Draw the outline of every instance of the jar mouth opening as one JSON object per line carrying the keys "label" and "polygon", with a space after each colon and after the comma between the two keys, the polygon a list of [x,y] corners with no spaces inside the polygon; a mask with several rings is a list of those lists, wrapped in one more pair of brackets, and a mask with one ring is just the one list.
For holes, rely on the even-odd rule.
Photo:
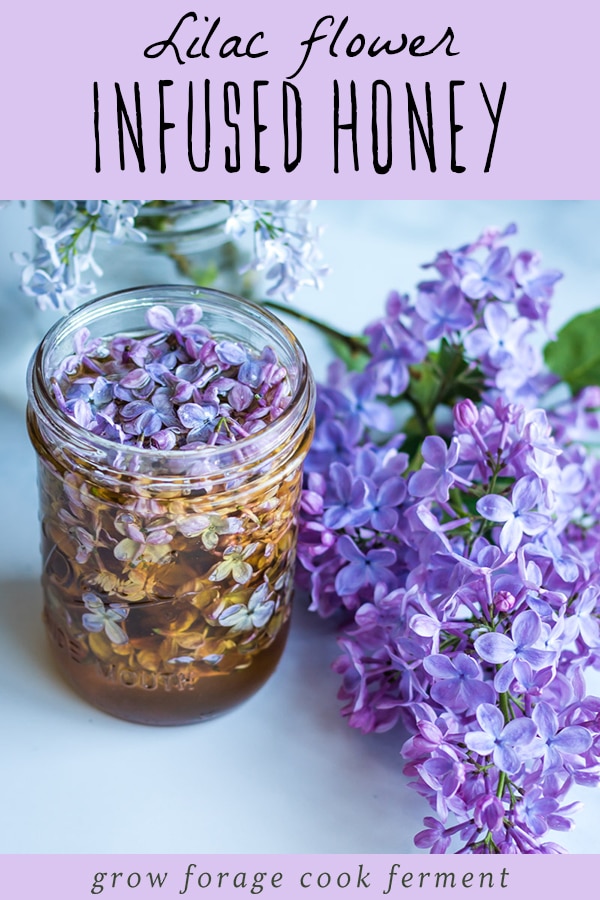
{"label": "jar mouth opening", "polygon": [[[29,403],[34,413],[57,432],[62,440],[68,440],[80,448],[105,454],[109,458],[117,453],[132,460],[152,460],[156,466],[164,460],[166,472],[172,462],[187,463],[191,466],[200,461],[209,462],[216,470],[220,460],[226,460],[235,454],[250,463],[255,459],[263,459],[279,447],[286,437],[307,427],[314,411],[315,397],[314,383],[304,350],[291,330],[273,313],[256,303],[218,290],[180,285],[149,285],[118,291],[95,298],[79,306],[53,325],[39,344],[29,364],[27,376]],[[224,314],[233,321],[243,315],[258,322],[290,356],[288,369],[292,391],[289,404],[279,416],[259,431],[226,444],[204,446],[197,449],[159,449],[122,444],[94,434],[67,416],[57,405],[51,391],[48,370],[51,352],[59,342],[64,342],[80,328],[98,322],[108,313],[145,309],[160,303],[179,307],[197,302],[206,313],[205,301],[211,306],[214,313]],[[143,333],[145,323],[138,324],[138,333]],[[103,334],[108,339],[113,334]]]}

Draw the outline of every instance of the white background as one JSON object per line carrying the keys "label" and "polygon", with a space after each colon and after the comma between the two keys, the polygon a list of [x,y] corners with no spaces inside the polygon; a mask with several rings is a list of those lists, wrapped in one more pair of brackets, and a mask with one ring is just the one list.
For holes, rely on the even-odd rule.
{"label": "white background", "polygon": [[[100,713],[71,693],[51,667],[41,623],[35,461],[26,436],[23,411],[25,361],[33,341],[33,312],[18,288],[18,270],[8,253],[29,248],[30,209],[13,204],[0,212],[0,348],[2,352],[0,415],[0,775],[0,852],[282,852],[415,853],[412,839],[430,809],[405,783],[399,751],[405,736],[399,728],[385,735],[364,736],[350,729],[338,714],[338,679],[329,666],[336,653],[334,625],[308,613],[298,597],[291,637],[277,673],[256,697],[226,717],[196,726],[163,729],[132,725]],[[600,304],[600,202],[419,202],[323,201],[314,215],[325,226],[322,247],[332,271],[321,294],[304,290],[296,305],[352,332],[380,314],[388,290],[410,291],[422,275],[418,265],[434,258],[436,251],[469,242],[487,225],[520,224],[514,248],[540,249],[546,264],[563,270],[551,323],[556,328],[574,313]],[[548,835],[575,853],[597,853],[600,792],[582,789],[572,795],[586,802],[573,833]],[[323,377],[327,359],[323,345],[305,327],[297,327],[318,377]]]}

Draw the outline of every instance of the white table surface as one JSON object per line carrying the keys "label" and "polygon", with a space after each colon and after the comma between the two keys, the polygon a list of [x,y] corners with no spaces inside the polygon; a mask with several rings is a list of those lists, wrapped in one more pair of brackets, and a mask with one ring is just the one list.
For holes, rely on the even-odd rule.
{"label": "white table surface", "polygon": [[[337,711],[338,678],[329,668],[336,653],[334,625],[307,613],[298,597],[290,641],[277,673],[258,695],[234,713],[201,725],[161,729],[130,724],[110,717],[85,704],[66,687],[51,665],[40,619],[37,501],[34,457],[25,432],[21,401],[29,302],[18,291],[18,268],[9,259],[10,250],[28,248],[30,210],[14,204],[0,212],[0,343],[11,348],[0,378],[12,400],[0,399],[0,482],[0,852],[134,852],[413,853],[413,838],[429,808],[405,783],[399,750],[405,736],[399,728],[385,735],[362,735],[348,727]],[[410,290],[420,277],[419,263],[432,259],[438,249],[457,246],[475,237],[485,225],[518,221],[521,232],[514,246],[540,249],[548,265],[564,270],[552,322],[556,326],[575,312],[600,305],[600,204],[589,202],[321,202],[315,215],[326,227],[322,247],[333,270],[322,293],[303,291],[297,305],[352,331],[379,313],[389,289]],[[550,836],[575,853],[599,852],[600,792],[581,789],[571,795],[586,802],[572,834]],[[324,374],[326,355],[320,343],[304,328],[297,329],[318,375]]]}

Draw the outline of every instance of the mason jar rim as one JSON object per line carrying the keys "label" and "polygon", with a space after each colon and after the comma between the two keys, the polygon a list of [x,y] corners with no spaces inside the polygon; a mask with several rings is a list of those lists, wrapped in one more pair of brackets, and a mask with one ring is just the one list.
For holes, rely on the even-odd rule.
{"label": "mason jar rim", "polygon": [[[92,299],[76,307],[50,328],[34,352],[27,371],[28,400],[31,407],[53,431],[61,431],[75,445],[108,454],[121,453],[131,458],[165,463],[165,471],[160,473],[159,479],[181,478],[181,474],[173,475],[167,470],[169,462],[187,462],[190,466],[204,460],[218,468],[219,460],[237,452],[245,453],[245,463],[263,460],[293,432],[305,430],[311,420],[315,403],[314,380],[303,348],[293,332],[273,313],[257,303],[216,289],[177,284],[142,286],[115,291]],[[52,395],[44,367],[51,349],[57,341],[102,318],[109,311],[113,313],[135,307],[148,308],[158,304],[182,306],[197,302],[203,310],[202,297],[216,302],[210,312],[222,312],[232,308],[262,322],[276,339],[282,340],[294,360],[297,370],[296,382],[291,381],[292,393],[288,406],[276,419],[259,431],[224,445],[207,445],[195,450],[150,448],[118,443],[92,433],[67,416],[57,405]],[[121,476],[134,473],[102,463],[107,469],[117,472]],[[114,335],[104,334],[108,340]]]}

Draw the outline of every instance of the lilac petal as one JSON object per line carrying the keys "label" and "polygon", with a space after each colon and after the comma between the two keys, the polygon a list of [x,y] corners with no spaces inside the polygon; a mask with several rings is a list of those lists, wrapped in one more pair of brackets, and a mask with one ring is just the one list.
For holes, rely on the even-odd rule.
{"label": "lilac petal", "polygon": [[489,333],[495,338],[501,338],[505,335],[509,328],[511,323],[507,312],[501,303],[490,303],[485,307],[483,315],[484,321]]}
{"label": "lilac petal", "polygon": [[465,708],[466,704],[460,697],[460,682],[453,678],[446,678],[446,679],[432,685],[431,690],[431,697],[438,703],[450,709],[456,710]]}
{"label": "lilac petal", "polygon": [[164,529],[158,529],[151,532],[148,537],[146,543],[153,545],[160,545],[172,542],[172,535]]}
{"label": "lilac petal", "polygon": [[337,546],[337,550],[340,555],[351,562],[354,562],[364,564],[365,558],[364,554],[359,549],[351,538],[347,535],[343,535],[338,542]]}
{"label": "lilac petal", "polygon": [[146,321],[155,330],[162,333],[171,333],[175,330],[176,326],[175,320],[170,310],[164,306],[156,305],[149,309],[146,314]]}
{"label": "lilac petal", "polygon": [[216,404],[201,405],[193,403],[187,403],[180,406],[177,412],[179,418],[183,426],[191,429],[196,427],[205,425],[213,419],[218,411]]}
{"label": "lilac petal", "polygon": [[499,543],[501,548],[504,553],[512,553],[518,548],[523,536],[523,529],[521,518],[512,517],[506,521],[501,530],[499,538]]}
{"label": "lilac petal", "polygon": [[483,497],[478,500],[476,506],[477,512],[485,518],[492,521],[499,522],[505,522],[513,517],[513,509],[512,505],[506,498],[499,495],[491,494]]}
{"label": "lilac petal", "polygon": [[109,640],[114,644],[120,645],[129,642],[126,634],[119,626],[109,619],[105,621],[105,632]]}
{"label": "lilac petal", "polygon": [[509,745],[503,744],[495,746],[493,759],[495,764],[500,770],[510,774],[516,773],[521,766],[521,763],[515,751]]}
{"label": "lilac petal", "polygon": [[422,469],[414,473],[410,478],[408,486],[408,491],[411,496],[420,498],[425,497],[433,493],[440,479],[440,473],[434,469],[426,466]]}
{"label": "lilac petal", "polygon": [[428,673],[436,678],[447,679],[452,679],[456,677],[456,669],[452,661],[446,656],[439,654],[434,654],[423,659],[424,668]]}
{"label": "lilac petal", "polygon": [[534,645],[541,635],[542,627],[541,620],[537,613],[531,610],[526,610],[518,615],[515,620],[512,629],[512,634],[514,642],[520,647],[529,646]]}
{"label": "lilac petal", "polygon": [[389,533],[394,530],[398,522],[398,513],[394,510],[390,508],[385,508],[375,512],[371,517],[371,523],[374,529],[382,533]]}
{"label": "lilac petal", "polygon": [[121,417],[126,420],[132,420],[140,416],[148,410],[152,408],[148,401],[140,400],[134,400],[124,405],[120,411]]}
{"label": "lilac petal", "polygon": [[529,512],[519,515],[518,522],[520,522],[522,527],[522,531],[529,535],[534,536],[539,534],[547,528],[549,524],[549,519],[544,514]]}
{"label": "lilac petal", "polygon": [[393,565],[396,561],[396,555],[395,551],[389,548],[382,548],[380,549],[374,549],[369,551],[367,555],[367,559],[369,562],[378,566],[389,567]]}
{"label": "lilac petal", "polygon": [[457,672],[469,679],[476,679],[480,673],[479,667],[476,661],[471,657],[464,653],[458,653],[454,661],[454,665]]}
{"label": "lilac petal", "polygon": [[447,448],[445,441],[441,437],[434,435],[429,435],[423,440],[422,451],[422,455],[425,461],[434,468],[444,468],[446,464]]}
{"label": "lilac petal", "polygon": [[506,725],[502,733],[502,738],[513,745],[519,744],[526,746],[532,743],[535,738],[537,731],[536,723],[527,717],[523,717],[513,720]]}
{"label": "lilac petal", "polygon": [[361,587],[364,582],[364,567],[356,563],[350,563],[340,570],[336,576],[335,581],[335,589],[341,597],[352,595]]}
{"label": "lilac petal", "polygon": [[525,649],[520,652],[521,657],[528,661],[534,670],[540,669],[550,665],[553,663],[556,657],[556,652],[549,650],[531,649]]}
{"label": "lilac petal", "polygon": [[490,632],[482,635],[476,639],[474,646],[476,651],[480,657],[488,662],[499,664],[505,663],[515,655],[515,644],[510,638],[503,634]]}
{"label": "lilac petal", "polygon": [[[427,637],[432,637],[440,630],[440,623],[431,617],[419,614],[412,617],[409,624],[411,629],[420,636]],[[424,664],[432,657],[426,658]]]}
{"label": "lilac petal", "polygon": [[192,325],[202,317],[202,309],[196,304],[191,304],[181,307],[176,314],[176,323],[179,328],[186,328]]}
{"label": "lilac petal", "polygon": [[580,633],[586,645],[591,648],[597,648],[600,644],[600,625],[596,620],[588,617],[579,617],[579,623]]}
{"label": "lilac petal", "polygon": [[162,428],[162,422],[160,416],[153,410],[148,410],[139,417],[136,424],[137,433],[149,437],[159,432]]}
{"label": "lilac petal", "polygon": [[589,731],[585,728],[581,726],[567,726],[559,732],[553,742],[554,747],[563,753],[578,754],[586,752],[590,747],[592,743],[592,737]]}
{"label": "lilac petal", "polygon": [[466,679],[460,682],[461,690],[465,700],[465,706],[469,709],[473,709],[483,703],[493,704],[496,699],[496,692],[491,683],[483,681],[479,679]]}
{"label": "lilac petal", "polygon": [[465,736],[465,743],[470,750],[484,756],[488,755],[493,752],[495,745],[494,737],[483,731],[468,733]]}
{"label": "lilac petal", "polygon": [[230,404],[235,411],[240,412],[248,408],[252,402],[254,395],[251,389],[245,385],[236,383],[229,393],[228,398]]}
{"label": "lilac petal", "polygon": [[378,492],[377,498],[379,503],[384,506],[396,506],[404,500],[406,492],[406,482],[401,478],[396,476],[387,479],[381,486]]}
{"label": "lilac petal", "polygon": [[535,480],[529,477],[525,477],[518,480],[513,487],[512,496],[512,501],[514,508],[525,511],[530,510],[537,505],[539,498],[539,489]]}
{"label": "lilac petal", "polygon": [[490,349],[492,345],[492,340],[488,331],[482,328],[478,328],[466,336],[465,341],[465,348],[470,357],[477,359],[483,358]]}
{"label": "lilac petal", "polygon": [[539,702],[533,712],[532,717],[537,726],[539,732],[542,738],[546,740],[554,736],[558,728],[558,719],[555,712],[549,704],[545,702]]}
{"label": "lilac petal", "polygon": [[506,274],[511,264],[511,255],[508,247],[500,247],[493,251],[488,258],[485,265],[486,276],[494,278],[494,277]]}
{"label": "lilac petal", "polygon": [[92,632],[99,632],[103,630],[104,626],[104,622],[101,617],[94,613],[84,613],[82,616],[82,623],[85,629]]}
{"label": "lilac petal", "polygon": [[134,369],[120,379],[120,386],[128,389],[135,390],[146,386],[151,380],[149,374],[143,369]]}
{"label": "lilac petal", "polygon": [[256,608],[252,615],[252,622],[255,627],[260,628],[264,626],[271,618],[275,605],[274,601],[269,600]]}
{"label": "lilac petal", "polygon": [[215,352],[218,358],[221,362],[231,366],[240,366],[247,360],[247,353],[242,346],[236,343],[228,341],[221,341],[215,345]]}
{"label": "lilac petal", "polygon": [[494,737],[499,737],[502,731],[504,724],[504,718],[500,710],[493,705],[484,703],[477,709],[476,714],[477,719],[483,730]]}
{"label": "lilac petal", "polygon": [[487,283],[477,273],[468,273],[461,280],[460,286],[465,295],[472,299],[481,299],[487,295],[488,291]]}
{"label": "lilac petal", "polygon": [[513,666],[513,661],[508,662],[499,669],[494,678],[493,686],[495,691],[499,694],[508,691],[514,679]]}

